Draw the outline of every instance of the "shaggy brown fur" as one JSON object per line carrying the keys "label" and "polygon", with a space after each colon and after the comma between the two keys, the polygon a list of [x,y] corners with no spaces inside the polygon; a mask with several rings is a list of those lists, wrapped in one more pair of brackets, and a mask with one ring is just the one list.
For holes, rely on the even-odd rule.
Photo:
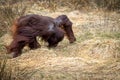
{"label": "shaggy brown fur", "polygon": [[64,37],[64,32],[66,32],[66,34],[71,44],[72,43],[76,40],[76,39],[73,33],[72,28],[72,23],[68,18],[66,15],[62,15],[57,17],[57,18],[54,19],[50,17],[37,15],[36,14],[32,14],[30,15],[23,16],[16,20],[12,27],[13,36],[13,40],[9,46],[8,45],[7,49],[9,53],[13,52],[13,57],[17,57],[17,56],[21,55],[23,47],[24,47],[27,43],[30,48],[31,49],[35,49],[41,46],[40,45],[37,41],[36,38],[38,36],[40,36],[44,41],[48,42],[48,47],[56,47],[60,41],[62,41]]}

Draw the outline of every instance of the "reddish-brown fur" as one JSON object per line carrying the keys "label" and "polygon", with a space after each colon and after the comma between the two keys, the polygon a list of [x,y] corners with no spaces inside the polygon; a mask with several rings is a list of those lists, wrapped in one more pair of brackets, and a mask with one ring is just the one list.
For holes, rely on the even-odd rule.
{"label": "reddish-brown fur", "polygon": [[17,20],[15,20],[12,27],[11,28],[12,36],[14,37],[16,34],[18,26],[17,25]]}
{"label": "reddish-brown fur", "polygon": [[40,45],[37,41],[36,38],[38,36],[40,36],[44,41],[48,42],[48,47],[56,47],[60,41],[62,41],[64,37],[64,32],[65,32],[71,44],[72,43],[76,40],[76,39],[72,30],[72,23],[68,18],[66,15],[61,15],[54,19],[50,17],[37,15],[36,14],[33,14],[29,15],[23,16],[17,19],[13,25],[11,31],[12,29],[13,36],[13,40],[9,46],[7,47],[8,53],[14,52],[13,53],[13,57],[17,57],[17,56],[21,55],[23,47],[26,45],[27,45],[31,48],[29,49],[35,49],[41,46]]}

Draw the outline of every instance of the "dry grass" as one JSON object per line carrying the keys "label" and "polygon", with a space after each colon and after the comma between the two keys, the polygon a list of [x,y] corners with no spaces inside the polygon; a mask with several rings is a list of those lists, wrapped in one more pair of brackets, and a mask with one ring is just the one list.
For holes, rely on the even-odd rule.
{"label": "dry grass", "polygon": [[[56,17],[62,14],[66,14],[70,19],[73,23],[73,29],[77,40],[74,44],[69,44],[67,39],[65,38],[56,48],[52,49],[48,49],[46,46],[47,44],[43,42],[39,41],[41,43],[42,47],[38,49],[34,50],[29,50],[25,48],[22,55],[19,57],[13,59],[9,59],[8,63],[14,67],[14,68],[19,67],[19,71],[24,69],[27,68],[27,72],[28,74],[23,75],[25,76],[29,76],[29,73],[33,73],[35,74],[31,76],[29,80],[119,80],[120,78],[120,59],[119,61],[120,55],[120,38],[119,34],[120,28],[119,19],[120,21],[120,15],[114,12],[93,11],[91,12],[77,11],[68,11],[71,9],[67,8],[61,8],[57,10],[54,12],[52,12],[48,9],[44,9],[43,11],[41,7],[36,7],[39,5],[35,4],[31,8],[31,9],[27,11],[28,14],[33,13],[34,13],[47,16]],[[5,34],[4,36],[0,38],[0,42],[2,42],[2,44],[9,44],[12,40],[10,35],[9,34]],[[18,70],[13,69],[16,71]]]}

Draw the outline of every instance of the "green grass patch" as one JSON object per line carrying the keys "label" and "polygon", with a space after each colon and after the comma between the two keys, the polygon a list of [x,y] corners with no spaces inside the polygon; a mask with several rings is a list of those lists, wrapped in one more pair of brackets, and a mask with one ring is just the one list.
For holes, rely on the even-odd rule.
{"label": "green grass patch", "polygon": [[85,40],[92,39],[93,38],[93,34],[89,32],[85,32],[85,33],[81,35],[77,38],[78,42],[81,42]]}
{"label": "green grass patch", "polygon": [[[28,68],[25,68],[21,69],[18,67],[12,68],[14,67],[10,65],[8,60],[5,56],[3,59],[0,59],[0,80],[31,80],[29,79],[33,76],[31,75],[35,75],[33,74],[37,72],[37,70],[33,71],[29,71]],[[17,64],[17,63],[16,62],[16,64]],[[14,69],[14,70],[13,71],[13,69]]]}
{"label": "green grass patch", "polygon": [[3,44],[0,44],[0,52],[2,52],[6,49],[5,48]]}
{"label": "green grass patch", "polygon": [[114,39],[120,39],[120,32],[112,32],[110,33],[99,33],[96,35],[103,38]]}
{"label": "green grass patch", "polygon": [[12,77],[12,70],[11,69],[7,70],[6,68],[7,66],[6,62],[7,64],[7,59],[6,58],[0,61],[0,80],[13,80]]}

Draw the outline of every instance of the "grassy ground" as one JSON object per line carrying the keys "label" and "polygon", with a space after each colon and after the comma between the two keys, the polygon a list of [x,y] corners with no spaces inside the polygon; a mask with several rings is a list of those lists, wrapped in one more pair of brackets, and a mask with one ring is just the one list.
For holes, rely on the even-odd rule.
{"label": "grassy ground", "polygon": [[[30,74],[23,74],[24,77],[28,76],[31,78],[28,80],[119,80],[120,78],[120,59],[119,61],[120,55],[120,15],[114,12],[106,12],[95,10],[90,12],[82,11],[72,11],[71,12],[69,8],[62,8],[62,7],[53,12],[48,9],[39,8],[37,7],[39,6],[35,5],[25,13],[29,14],[34,13],[47,16],[53,17],[57,17],[58,15],[65,14],[68,16],[73,23],[73,30],[77,40],[75,43],[71,44],[70,45],[68,41],[65,36],[65,38],[57,47],[53,49],[49,49],[46,47],[47,43],[41,42],[38,37],[38,40],[42,46],[41,48],[34,50],[30,50],[26,47],[23,51],[23,54],[19,57],[13,59],[9,59],[8,63],[12,66],[17,67],[22,71],[25,67],[26,69],[26,73],[34,73],[31,77]],[[9,44],[12,40],[10,34],[6,34],[0,38],[1,44],[1,45],[5,44]],[[5,51],[6,50],[4,50],[0,52],[4,55]],[[0,48],[3,49],[5,48]]]}

